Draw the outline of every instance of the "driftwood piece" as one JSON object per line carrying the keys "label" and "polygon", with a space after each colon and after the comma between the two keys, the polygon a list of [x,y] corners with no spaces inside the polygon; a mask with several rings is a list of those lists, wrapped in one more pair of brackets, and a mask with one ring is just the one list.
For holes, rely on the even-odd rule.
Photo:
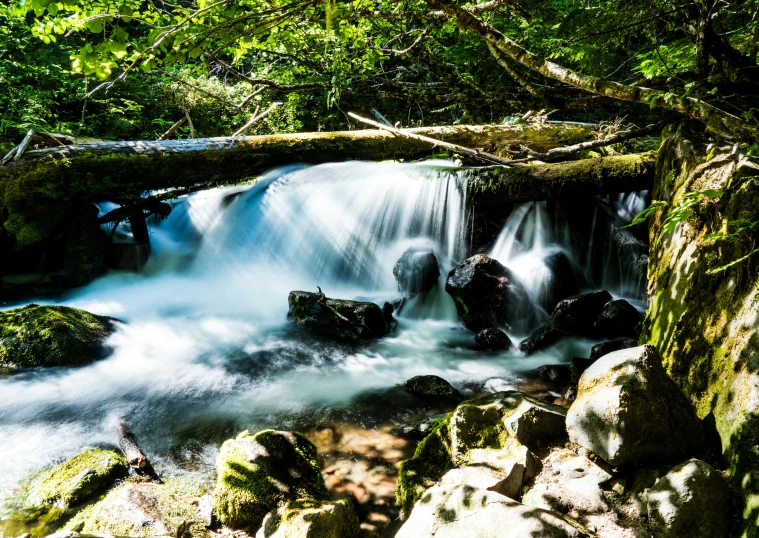
{"label": "driftwood piece", "polygon": [[527,161],[530,159],[506,159],[493,154],[450,143],[414,133],[408,130],[401,130],[360,116],[349,111],[349,116],[361,122],[389,132],[397,136],[410,138],[429,143],[436,147],[441,147],[459,153],[470,156],[491,164],[508,165]]}
{"label": "driftwood piece", "polygon": [[26,150],[31,140],[35,133],[34,129],[30,129],[22,141],[17,148],[15,155],[13,158],[14,161],[18,161],[22,156]]}
{"label": "driftwood piece", "polygon": [[125,419],[120,419],[118,427],[118,435],[119,445],[126,458],[129,465],[134,471],[141,475],[156,479],[158,478],[157,474],[137,442],[136,436],[127,425]]}

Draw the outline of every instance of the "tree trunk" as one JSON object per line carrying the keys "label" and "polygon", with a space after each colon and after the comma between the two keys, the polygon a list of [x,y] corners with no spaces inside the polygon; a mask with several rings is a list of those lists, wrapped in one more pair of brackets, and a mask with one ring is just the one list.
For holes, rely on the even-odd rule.
{"label": "tree trunk", "polygon": [[616,82],[587,75],[571,70],[531,53],[474,14],[446,0],[426,0],[430,6],[442,10],[457,21],[460,26],[477,34],[503,54],[526,67],[545,76],[594,94],[614,99],[650,105],[660,109],[673,111],[701,121],[709,127],[719,132],[725,132],[749,141],[759,139],[759,130],[738,117],[716,108],[708,103],[694,98],[682,98],[678,96],[665,100],[663,92],[644,87],[624,85]]}

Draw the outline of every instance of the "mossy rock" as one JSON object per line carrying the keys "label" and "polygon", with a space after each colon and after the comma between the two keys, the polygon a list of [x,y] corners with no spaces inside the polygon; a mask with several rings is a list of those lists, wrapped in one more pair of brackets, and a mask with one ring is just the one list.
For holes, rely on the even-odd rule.
{"label": "mossy rock", "polygon": [[258,529],[268,512],[289,501],[317,501],[330,499],[318,464],[316,447],[306,438],[300,434],[282,431],[265,430],[254,434],[244,431],[234,439],[227,440],[222,446],[217,461],[217,482],[214,494],[214,513],[219,522],[236,529]]}
{"label": "mossy rock", "polygon": [[36,508],[51,505],[64,509],[81,502],[87,498],[108,488],[118,479],[126,477],[128,470],[127,462],[122,455],[112,451],[97,449],[89,449],[67,460],[36,475],[30,482],[24,504],[28,508]]}
{"label": "mossy rock", "polygon": [[105,356],[107,352],[104,343],[107,337],[115,331],[114,319],[92,314],[83,310],[62,306],[43,306],[32,304],[22,308],[0,312],[0,365],[14,368],[62,366],[71,366],[87,364]]}
{"label": "mossy rock", "polygon": [[389,327],[381,308],[375,303],[327,298],[318,293],[299,291],[294,291],[289,294],[288,300],[289,304],[288,319],[316,333],[341,340],[354,342],[382,337],[388,332]]}
{"label": "mossy rock", "polygon": [[431,487],[449,470],[454,467],[451,454],[449,427],[452,413],[443,418],[418,445],[412,458],[401,463],[396,488],[396,504],[400,509],[402,518],[407,518],[416,502],[421,498],[426,490]]}
{"label": "mossy rock", "polygon": [[403,388],[410,393],[423,398],[443,400],[450,400],[454,402],[459,402],[464,399],[459,392],[447,381],[439,376],[431,375],[424,375],[411,378],[401,384]]}
{"label": "mossy rock", "polygon": [[336,501],[293,501],[270,512],[266,517],[261,528],[255,538],[356,538],[360,531],[359,522],[350,498]]}
{"label": "mossy rock", "polygon": [[180,528],[184,529],[184,536],[188,535],[192,538],[208,538],[209,534],[202,521],[197,506],[197,502],[204,492],[200,486],[186,477],[168,477],[159,482],[152,481],[148,482],[132,479],[115,488],[96,503],[85,508],[73,517],[66,525],[66,529],[81,529],[82,534],[121,536],[130,536],[144,538],[158,535],[175,536]]}

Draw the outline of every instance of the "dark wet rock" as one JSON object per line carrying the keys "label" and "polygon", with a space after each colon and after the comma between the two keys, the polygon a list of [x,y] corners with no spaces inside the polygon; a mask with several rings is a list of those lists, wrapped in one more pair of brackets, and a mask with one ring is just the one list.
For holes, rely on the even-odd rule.
{"label": "dark wet rock", "polygon": [[318,464],[316,448],[310,441],[300,434],[283,431],[264,430],[255,434],[246,431],[224,443],[217,459],[217,481],[214,493],[214,514],[221,523],[236,529],[258,529],[267,513],[289,501],[328,501],[327,489]]}
{"label": "dark wet rock", "polygon": [[543,379],[557,383],[568,382],[571,378],[571,369],[570,365],[545,365],[538,367],[534,372]]}
{"label": "dark wet rock", "polygon": [[399,290],[407,297],[413,297],[418,294],[426,292],[434,287],[440,274],[440,271],[437,259],[433,251],[428,249],[422,249],[411,247],[404,252],[393,268],[393,273],[398,283]]}
{"label": "dark wet rock", "polygon": [[597,335],[600,335],[608,338],[629,337],[637,337],[639,331],[637,328],[643,317],[641,313],[627,301],[623,300],[613,300],[606,304],[594,324]]}
{"label": "dark wet rock", "polygon": [[623,349],[629,349],[627,348],[637,347],[638,343],[637,338],[625,337],[621,337],[594,345],[591,349],[589,360],[594,361],[603,356],[609,353]]}
{"label": "dark wet rock", "polygon": [[104,346],[105,339],[115,331],[113,319],[92,314],[83,310],[61,306],[42,306],[33,304],[22,308],[0,312],[0,365],[13,368],[69,366],[88,364],[107,355],[109,350]]}
{"label": "dark wet rock", "polygon": [[525,537],[532,536],[546,538],[579,538],[588,535],[571,524],[559,514],[539,508],[527,507],[507,497],[486,489],[473,488],[466,485],[439,485],[429,489],[414,507],[410,517],[397,534],[395,538],[420,538],[433,536],[437,538],[460,538],[468,536],[483,538],[499,538],[504,536]]}
{"label": "dark wet rock", "polygon": [[574,267],[568,257],[564,252],[560,251],[547,256],[544,262],[550,273],[550,275],[545,285],[541,304],[548,312],[552,312],[560,301],[566,298],[577,295],[580,291],[577,283],[577,279]]}
{"label": "dark wet rock", "polygon": [[326,298],[323,294],[301,291],[294,291],[289,294],[289,304],[288,319],[317,333],[343,340],[352,341],[367,340],[382,337],[387,333],[389,328],[382,310],[379,306],[374,303]]}
{"label": "dark wet rock", "polygon": [[423,375],[410,378],[401,385],[405,390],[414,395],[424,398],[447,400],[458,402],[464,399],[460,393],[451,384],[441,377],[433,375]]}
{"label": "dark wet rock", "polygon": [[512,345],[510,338],[502,330],[493,327],[485,329],[477,333],[475,337],[475,342],[479,348],[490,350],[496,350],[509,349]]}
{"label": "dark wet rock", "polygon": [[593,359],[581,357],[575,357],[571,359],[571,380],[574,382],[578,382],[583,372],[598,359]]}
{"label": "dark wet rock", "polygon": [[96,449],[89,449],[61,463],[39,473],[33,477],[28,487],[24,505],[29,508],[35,508],[53,505],[65,509],[107,489],[118,479],[126,477],[128,468],[127,463],[123,456],[112,451]]}
{"label": "dark wet rock", "polygon": [[358,538],[360,530],[358,518],[353,507],[353,503],[349,498],[331,501],[292,501],[274,510],[267,515],[255,538]]}
{"label": "dark wet rock", "polygon": [[692,459],[675,467],[664,476],[658,479],[646,495],[649,524],[656,537],[667,538],[727,538],[730,533],[731,510],[730,493],[727,485],[718,472],[708,464],[698,459]]}
{"label": "dark wet rock", "polygon": [[618,351],[601,357],[582,374],[578,386],[578,396],[568,412],[566,424],[571,441],[591,451],[612,465],[621,465],[638,461],[670,461],[686,457],[700,448],[703,442],[702,427],[690,403],[665,371],[658,353],[654,347],[647,345]]}
{"label": "dark wet rock", "polygon": [[528,354],[544,349],[551,346],[565,336],[572,335],[590,337],[596,334],[595,323],[607,303],[613,299],[605,289],[570,298],[560,301],[545,324],[535,331],[531,336],[520,343],[519,349]]}
{"label": "dark wet rock", "polygon": [[638,277],[645,279],[647,275],[648,257],[648,244],[642,241],[626,230],[622,230],[615,226],[612,226],[612,230],[611,237],[618,254],[619,263],[624,265],[628,270],[632,270]]}
{"label": "dark wet rock", "polygon": [[511,271],[496,260],[482,254],[478,254],[469,258],[450,271],[446,283],[446,290],[454,300],[459,317],[467,328],[476,332],[492,327],[519,326],[528,323],[534,314],[526,291],[521,283],[512,275]]}
{"label": "dark wet rock", "polygon": [[92,204],[79,209],[69,223],[65,235],[63,258],[63,268],[66,275],[65,281],[66,285],[74,287],[86,284],[103,272],[105,268],[106,237],[98,222],[98,208]]}

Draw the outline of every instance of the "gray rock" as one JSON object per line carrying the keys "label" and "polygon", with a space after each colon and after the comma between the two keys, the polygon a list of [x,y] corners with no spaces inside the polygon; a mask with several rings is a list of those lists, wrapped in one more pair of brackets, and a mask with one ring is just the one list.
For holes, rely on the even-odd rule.
{"label": "gray rock", "polygon": [[393,273],[398,284],[399,289],[407,297],[413,297],[418,294],[426,292],[434,287],[440,274],[439,264],[433,251],[428,249],[422,249],[411,247],[404,252],[395,265],[393,269]]}
{"label": "gray rock", "polygon": [[697,459],[692,459],[675,467],[664,476],[658,479],[647,495],[647,505],[650,528],[657,538],[725,538],[729,535],[731,514],[730,507],[730,493],[726,484],[718,472],[705,462]]}
{"label": "gray rock", "polygon": [[528,324],[534,313],[525,288],[512,274],[510,270],[497,261],[483,254],[479,254],[469,258],[450,271],[446,283],[446,292],[450,294],[455,303],[459,317],[467,328],[476,332],[492,327],[509,326],[513,328]]}
{"label": "gray rock", "polygon": [[479,489],[483,489],[495,492],[515,500],[519,500],[524,477],[524,465],[519,463],[507,461],[497,467],[484,464],[465,465],[448,471],[439,481],[439,485],[453,486],[464,485]]}
{"label": "gray rock", "polygon": [[344,499],[335,501],[292,501],[279,508],[275,509],[266,516],[261,527],[256,534],[256,538],[356,538],[360,532],[359,523],[351,499]]}
{"label": "gray rock", "polygon": [[703,431],[691,405],[674,382],[666,374],[659,355],[654,347],[646,345],[614,352],[599,359],[582,374],[578,386],[578,395],[567,415],[566,425],[571,441],[593,452],[611,464],[620,465],[637,461],[665,461],[685,457],[700,447],[703,442]]}
{"label": "gray rock", "polygon": [[527,507],[509,498],[489,490],[473,488],[465,485],[451,486],[441,485],[430,488],[415,505],[408,520],[398,532],[395,538],[459,538],[466,537],[489,538],[533,538],[539,536],[543,538],[578,538],[588,535],[568,523],[562,516],[551,511],[538,508]]}

